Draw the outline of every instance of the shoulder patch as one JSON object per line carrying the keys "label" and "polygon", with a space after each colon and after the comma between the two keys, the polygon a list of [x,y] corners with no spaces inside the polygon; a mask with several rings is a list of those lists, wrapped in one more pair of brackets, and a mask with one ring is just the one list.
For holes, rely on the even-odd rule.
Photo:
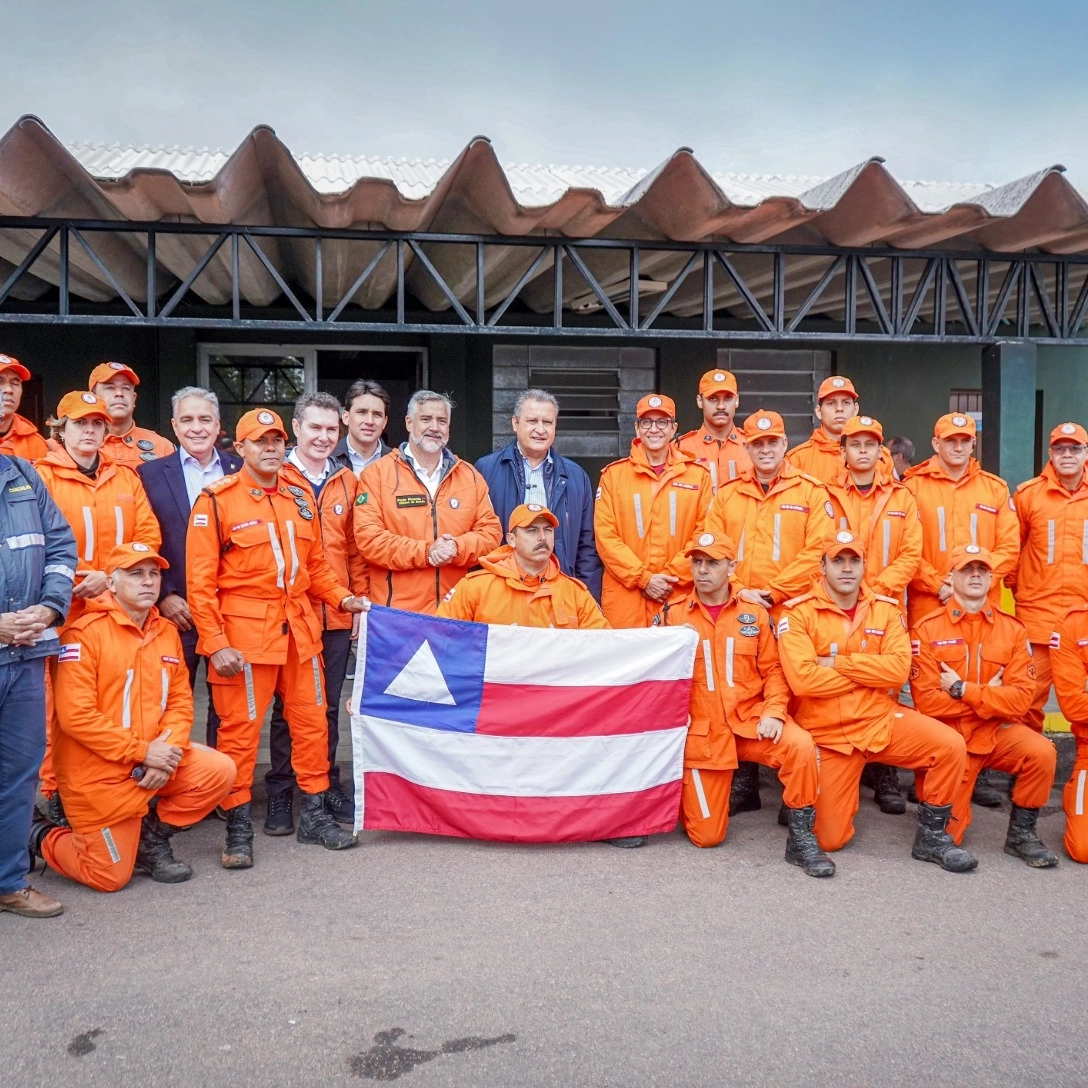
{"label": "shoulder patch", "polygon": [[70,662],[79,662],[81,653],[81,644],[77,642],[61,644],[59,649],[58,660],[59,663]]}
{"label": "shoulder patch", "polygon": [[363,491],[356,497],[355,504],[357,506],[366,505],[368,502],[368,492]]}
{"label": "shoulder patch", "polygon": [[739,627],[739,633],[744,636],[749,637],[754,637],[759,635],[759,627],[753,624],[744,624]]}
{"label": "shoulder patch", "polygon": [[443,602],[449,602],[455,594],[456,590],[456,586],[450,589],[443,597]]}
{"label": "shoulder patch", "polygon": [[193,515],[192,524],[195,527],[207,527],[209,523],[209,519],[207,514],[198,513]]}
{"label": "shoulder patch", "polygon": [[780,636],[784,633],[788,632],[789,628],[788,617],[783,617],[778,623],[776,629],[776,635]]}

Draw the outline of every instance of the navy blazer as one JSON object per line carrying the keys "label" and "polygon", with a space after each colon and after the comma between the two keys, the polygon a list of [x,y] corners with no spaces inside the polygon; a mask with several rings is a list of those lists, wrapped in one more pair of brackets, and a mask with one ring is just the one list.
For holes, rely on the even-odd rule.
{"label": "navy blazer", "polygon": [[[171,566],[162,572],[162,585],[160,599],[172,593],[186,598],[186,536],[191,509],[188,497],[179,449],[170,455],[140,464],[138,470],[151,506],[160,526],[162,537],[161,553]],[[242,466],[242,460],[233,453],[218,449],[216,453],[223,467],[225,475],[235,474]]]}

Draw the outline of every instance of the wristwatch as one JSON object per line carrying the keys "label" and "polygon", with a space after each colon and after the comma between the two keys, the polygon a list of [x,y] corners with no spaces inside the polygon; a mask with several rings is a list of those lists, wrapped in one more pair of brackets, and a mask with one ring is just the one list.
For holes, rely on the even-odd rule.
{"label": "wristwatch", "polygon": [[962,700],[965,688],[965,681],[961,680],[957,680],[950,686],[949,691],[950,696],[957,700]]}

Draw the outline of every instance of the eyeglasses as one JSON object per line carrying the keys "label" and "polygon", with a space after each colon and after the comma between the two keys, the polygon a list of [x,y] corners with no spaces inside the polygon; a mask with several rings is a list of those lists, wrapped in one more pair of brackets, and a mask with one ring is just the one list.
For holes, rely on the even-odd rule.
{"label": "eyeglasses", "polygon": [[671,418],[640,418],[637,422],[638,429],[645,431],[656,430],[666,431],[675,424],[675,420]]}
{"label": "eyeglasses", "polygon": [[1088,446],[1082,444],[1060,443],[1049,446],[1050,451],[1059,455],[1063,452],[1068,452],[1072,454],[1079,455],[1088,451]]}

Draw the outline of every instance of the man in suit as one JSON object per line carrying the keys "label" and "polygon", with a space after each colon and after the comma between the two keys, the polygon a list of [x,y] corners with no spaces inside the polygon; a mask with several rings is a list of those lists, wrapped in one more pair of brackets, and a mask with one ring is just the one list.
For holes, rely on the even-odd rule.
{"label": "man in suit", "polygon": [[[170,455],[140,464],[139,472],[153,510],[162,530],[163,541],[160,551],[171,566],[163,571],[161,595],[157,605],[161,614],[178,627],[192,687],[195,683],[198,661],[197,632],[187,601],[186,576],[186,534],[192,505],[201,490],[213,482],[240,469],[242,460],[234,454],[217,448],[220,420],[218,400],[212,391],[198,387],[184,387],[173,394],[171,422],[180,447]],[[207,743],[215,747],[219,721],[209,692]]]}

